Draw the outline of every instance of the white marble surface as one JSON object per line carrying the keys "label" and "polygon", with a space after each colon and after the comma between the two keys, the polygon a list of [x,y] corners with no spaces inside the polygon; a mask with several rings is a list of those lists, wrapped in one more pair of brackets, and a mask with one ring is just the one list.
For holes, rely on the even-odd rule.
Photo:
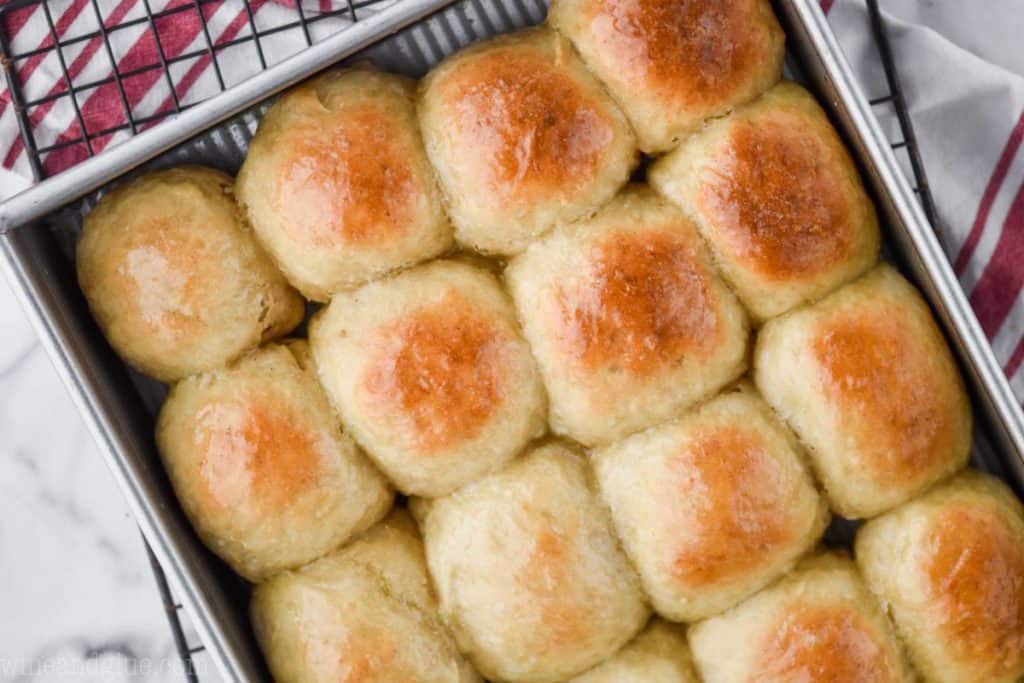
{"label": "white marble surface", "polygon": [[[180,683],[184,678],[139,533],[113,481],[75,409],[6,282],[0,276],[0,607],[0,681],[147,681]],[[217,680],[208,660],[200,659],[197,665],[202,683]]]}

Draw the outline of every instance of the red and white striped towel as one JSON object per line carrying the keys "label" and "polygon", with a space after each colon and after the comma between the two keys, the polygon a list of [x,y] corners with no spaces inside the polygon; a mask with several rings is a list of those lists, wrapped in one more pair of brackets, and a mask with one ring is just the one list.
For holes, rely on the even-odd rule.
{"label": "red and white striped towel", "polygon": [[[1024,397],[1024,73],[1024,50],[1020,49],[1024,18],[1020,0],[991,0],[968,6],[957,0],[884,0],[895,55],[939,213],[939,234],[951,262],[1018,396]],[[112,53],[108,54],[100,38],[83,39],[62,54],[77,86],[109,76],[113,59],[122,74],[159,61],[161,48],[167,60],[203,49],[209,41],[224,46],[250,34],[249,17],[241,0],[216,0],[201,4],[209,37],[192,0],[95,0],[107,27],[145,15],[147,4],[150,12],[181,9],[157,23],[156,34],[145,22],[111,33]],[[107,130],[125,122],[125,103],[138,118],[170,110],[173,101],[170,87],[159,69],[150,69],[124,79],[126,103],[113,82],[87,91],[78,100],[88,131]],[[888,93],[877,50],[870,33],[863,0],[820,0],[869,97]],[[31,174],[7,90],[0,93],[0,198],[25,187]],[[29,112],[41,145],[61,144],[81,135],[75,112],[67,97],[51,100]],[[57,53],[45,50],[15,64],[29,100],[65,91]],[[174,95],[183,103],[198,101],[219,90],[218,76],[208,56],[197,56],[174,66]],[[15,54],[52,46],[45,14],[35,5],[9,13],[5,30]],[[99,26],[92,0],[50,0],[51,17],[62,40],[94,31]],[[220,77],[230,86],[262,68],[250,40],[219,52]],[[297,20],[296,0],[250,0],[255,22],[261,31]],[[307,45],[302,29],[295,28],[262,40],[267,61],[273,64]],[[44,157],[45,171],[51,175],[81,160],[87,153],[81,145],[68,145]],[[311,25],[314,41],[339,29],[348,19],[333,16]],[[344,0],[301,0],[308,15],[339,7]],[[128,130],[101,137],[96,143],[97,151],[127,138]],[[876,109],[886,129],[896,131],[895,117],[886,104]],[[381,3],[359,11],[372,12]]]}

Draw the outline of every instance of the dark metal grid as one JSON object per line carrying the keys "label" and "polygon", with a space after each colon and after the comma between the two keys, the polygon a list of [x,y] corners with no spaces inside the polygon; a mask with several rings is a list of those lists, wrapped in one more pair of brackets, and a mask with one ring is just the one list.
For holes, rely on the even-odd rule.
{"label": "dark metal grid", "polygon": [[183,606],[175,600],[173,596],[165,574],[147,541],[143,535],[143,542],[148,560],[160,593],[166,616],[168,620],[174,644],[181,662],[183,674],[188,683],[198,683],[198,676],[193,655],[203,651],[203,646],[190,646],[186,638],[181,618],[178,612]]}
{"label": "dark metal grid", "polygon": [[897,117],[902,139],[890,144],[894,151],[905,150],[910,162],[914,182],[913,191],[918,194],[923,210],[933,230],[938,226],[938,215],[914,130],[892,51],[887,30],[881,15],[878,0],[866,0],[871,30],[879,52],[889,90],[888,95],[870,100],[873,107],[891,101]]}
{"label": "dark metal grid", "polygon": [[[218,0],[190,0],[158,12],[152,12],[148,0],[144,0],[145,16],[122,22],[114,26],[106,25],[96,0],[90,0],[98,22],[99,29],[64,40],[58,40],[46,0],[12,0],[0,9],[0,55],[12,102],[18,114],[18,124],[36,181],[46,177],[41,161],[41,155],[58,148],[75,144],[84,144],[92,157],[92,140],[129,128],[133,133],[166,117],[194,105],[181,103],[170,70],[173,64],[209,55],[221,90],[225,90],[225,82],[217,61],[217,53],[235,45],[250,43],[255,46],[261,69],[269,66],[260,40],[276,33],[301,28],[308,47],[313,44],[310,25],[329,17],[347,15],[353,22],[358,20],[357,9],[375,4],[382,0],[346,0],[346,7],[309,16],[302,6],[302,0],[295,0],[296,20],[264,29],[258,29],[254,9],[262,0],[243,0],[249,33],[226,41],[212,41],[203,8]],[[932,226],[936,226],[937,214],[887,33],[877,0],[866,0],[869,18],[869,28],[875,41],[884,70],[889,93],[870,100],[872,107],[891,103],[897,117],[902,139],[889,143],[895,152],[903,151],[909,156],[915,191]],[[36,143],[28,117],[29,108],[69,95],[73,104],[82,135],[77,139],[39,149]],[[165,575],[147,542],[143,539],[146,551],[164,606],[186,681],[199,683],[194,657],[205,649],[202,644],[190,645],[185,635],[181,614],[182,606],[173,596]],[[10,53],[8,39],[2,22],[7,12],[30,5],[42,5],[53,41],[53,45],[16,54]],[[66,90],[29,101],[25,100],[16,71],[17,61],[55,50],[59,54]],[[88,132],[75,95],[109,83],[116,83],[126,116],[126,124],[96,132]],[[123,79],[159,68],[166,79],[172,98],[172,109],[141,117],[132,115],[123,84]],[[122,71],[118,71],[109,40],[110,31],[147,24],[157,47],[160,62]],[[62,49],[97,37],[102,39],[114,72],[111,76],[75,86],[72,82],[61,53]],[[189,10],[197,12],[203,29],[206,47],[170,58],[164,52],[157,26],[159,20]]]}
{"label": "dark metal grid", "polygon": [[[100,0],[89,0],[96,24],[96,29],[65,38],[58,35],[49,0],[13,0],[0,8],[0,22],[13,10],[31,7],[41,8],[49,32],[50,44],[13,52],[6,27],[0,24],[0,59],[32,171],[37,181],[50,175],[42,161],[48,153],[68,147],[80,147],[89,158],[98,152],[96,143],[124,130],[134,134],[174,114],[189,108],[211,95],[187,103],[182,101],[185,94],[172,75],[172,67],[208,57],[216,80],[217,94],[229,88],[218,57],[227,49],[250,44],[255,50],[261,71],[269,64],[263,43],[269,36],[300,29],[307,47],[315,42],[312,26],[330,18],[345,18],[352,22],[358,21],[357,10],[377,4],[383,0],[345,0],[338,8],[314,13],[303,7],[303,0],[293,0],[291,10],[295,18],[270,26],[261,27],[257,17],[258,9],[271,0],[180,0],[159,11],[153,11],[149,0],[144,0],[131,18],[115,23],[103,17]],[[36,137],[30,119],[33,109],[57,101],[67,102],[75,114],[71,138],[45,144]],[[112,68],[109,75],[86,82],[75,82],[65,58],[65,50],[99,39]],[[148,114],[134,112],[124,82],[150,72],[162,74],[171,104]],[[58,60],[62,81],[52,92],[33,98],[27,97],[18,66],[29,58],[52,56]],[[94,89],[111,84],[116,87],[123,115],[122,123],[100,129],[83,114],[81,104]],[[144,33],[137,40],[150,39],[155,43],[157,59],[149,63],[120,68],[112,41],[113,35],[132,27],[141,27]],[[183,13],[194,13],[199,19],[202,44],[196,49],[170,56],[165,47],[167,20]],[[228,39],[214,39],[207,18],[221,1],[235,5],[245,14],[245,25],[238,34]],[[280,3],[287,12],[288,3]]]}

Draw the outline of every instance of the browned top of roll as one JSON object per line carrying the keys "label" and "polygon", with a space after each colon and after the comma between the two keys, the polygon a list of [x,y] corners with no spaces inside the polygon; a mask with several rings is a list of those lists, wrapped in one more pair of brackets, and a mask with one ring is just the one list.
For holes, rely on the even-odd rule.
{"label": "browned top of roll", "polygon": [[899,480],[919,473],[934,466],[935,454],[957,439],[961,423],[949,417],[956,414],[959,397],[951,391],[949,378],[935,371],[933,361],[922,354],[918,329],[908,324],[906,307],[879,300],[872,306],[846,308],[828,321],[812,342],[812,351],[823,372],[823,389],[833,404],[849,406],[856,415],[849,428],[881,479],[892,477]]}
{"label": "browned top of roll", "polygon": [[608,119],[607,106],[582,88],[570,71],[561,69],[543,52],[524,50],[513,44],[480,52],[448,74],[442,86],[442,102],[451,109],[465,152],[491,161],[486,166],[489,174],[488,185],[504,199],[528,198],[535,189],[550,194],[554,188],[573,188],[594,177],[615,134],[613,122]]}
{"label": "browned top of roll", "polygon": [[507,353],[508,331],[492,317],[484,316],[459,294],[452,292],[437,305],[423,309],[383,329],[378,340],[380,350],[365,373],[364,387],[368,397],[389,412],[396,411],[411,417],[419,436],[421,449],[426,452],[441,450],[453,444],[473,438],[487,423],[504,393],[503,378],[507,376]]}
{"label": "browned top of roll", "polygon": [[585,367],[592,368],[618,363],[635,375],[647,375],[685,353],[710,354],[717,346],[722,335],[721,319],[709,289],[708,274],[696,263],[693,248],[683,234],[665,231],[640,233],[633,232],[611,233],[598,243],[590,277],[582,285],[560,292],[561,316],[553,324],[569,354]]}
{"label": "browned top of roll", "polygon": [[805,680],[820,683],[884,683],[894,680],[893,672],[898,670],[896,664],[890,661],[887,649],[877,640],[876,629],[859,613],[843,605],[812,605],[792,607],[778,628],[770,630],[765,642],[761,646],[760,663],[750,681],[769,680]]}
{"label": "browned top of roll", "polygon": [[990,676],[1006,675],[1018,670],[1024,658],[1024,551],[995,507],[991,505],[965,503],[947,507],[931,521],[930,537],[924,547],[925,592],[934,601],[933,612],[946,636],[944,642],[955,651],[959,659],[991,663]]}
{"label": "browned top of roll", "polygon": [[[125,264],[110,279],[128,294],[122,300],[126,307],[135,307],[138,318],[145,322],[151,334],[166,339],[188,337],[200,331],[204,322],[198,313],[216,292],[209,286],[217,283],[207,281],[203,263],[197,263],[196,255],[206,251],[208,245],[201,235],[180,231],[174,218],[160,215],[148,216],[140,213],[132,234],[127,239]],[[159,295],[169,291],[177,294],[175,298]]]}
{"label": "browned top of roll", "polygon": [[691,536],[684,539],[676,552],[672,572],[683,582],[692,587],[724,581],[733,576],[746,574],[791,540],[795,527],[787,510],[779,505],[778,490],[773,482],[788,476],[780,462],[766,451],[763,439],[755,430],[737,426],[721,426],[703,430],[694,436],[673,461],[672,474],[680,479],[680,487],[701,511]]}
{"label": "browned top of roll", "polygon": [[233,402],[218,402],[205,407],[197,417],[193,442],[201,455],[199,468],[201,494],[215,507],[226,508],[257,503],[261,509],[286,509],[297,495],[318,484],[322,457],[318,444],[311,439],[313,434],[300,417],[294,414],[275,397],[268,394],[263,396],[250,395]]}
{"label": "browned top of roll", "polygon": [[[173,348],[182,341],[193,339],[207,328],[206,311],[222,294],[223,281],[217,276],[225,265],[223,261],[203,257],[222,247],[221,226],[204,232],[198,227],[214,222],[218,217],[227,218],[234,213],[230,197],[226,194],[232,183],[230,176],[212,169],[197,167],[181,167],[144,176],[133,183],[120,186],[103,198],[97,209],[126,205],[131,212],[127,221],[121,218],[120,226],[130,224],[130,229],[122,229],[117,247],[122,253],[117,264],[111,247],[93,260],[107,266],[86,271],[86,285],[92,285],[93,280],[105,283],[108,299],[145,326],[146,332]],[[169,204],[161,206],[154,199],[162,185],[166,192],[192,193],[185,196],[198,216],[194,222],[171,212]],[[86,219],[91,222],[101,220],[102,211],[97,210]]]}
{"label": "browned top of roll", "polygon": [[823,162],[824,147],[814,138],[806,135],[804,128],[787,120],[773,121],[739,121],[733,129],[720,166],[705,175],[700,200],[703,210],[712,217],[727,242],[746,264],[763,275],[782,279],[825,271],[848,256],[854,241],[852,231],[845,227],[852,208],[843,169]]}
{"label": "browned top of roll", "polygon": [[579,529],[549,523],[537,530],[537,534],[529,550],[525,561],[517,573],[517,577],[525,585],[533,587],[531,597],[536,603],[539,613],[539,618],[545,629],[537,634],[542,640],[537,642],[536,646],[540,651],[552,644],[558,647],[567,647],[577,643],[586,642],[594,637],[594,626],[591,612],[587,606],[568,596],[564,591],[564,586],[573,579],[575,562],[573,544],[578,543]]}
{"label": "browned top of roll", "polygon": [[[317,118],[298,119],[283,135],[279,148],[288,152],[278,167],[277,192],[282,206],[291,206],[288,228],[305,243],[326,247],[338,244],[377,246],[398,240],[415,221],[419,205],[428,192],[414,170],[408,154],[408,133],[381,102],[368,102],[332,110],[323,109]],[[311,86],[308,92],[291,95],[316,98]]]}
{"label": "browned top of roll", "polygon": [[762,11],[755,0],[674,0],[592,0],[582,9],[595,38],[623,72],[622,77],[630,81],[643,83],[662,97],[686,107],[718,106],[723,93],[730,93],[749,78],[749,72],[758,67],[764,51],[761,42],[753,39],[763,22]]}

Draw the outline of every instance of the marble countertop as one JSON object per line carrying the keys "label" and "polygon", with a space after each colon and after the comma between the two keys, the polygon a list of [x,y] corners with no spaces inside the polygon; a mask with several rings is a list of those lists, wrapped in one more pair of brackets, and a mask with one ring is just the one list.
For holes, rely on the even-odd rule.
{"label": "marble countertop", "polygon": [[[5,280],[0,276],[0,595],[0,681],[143,681],[179,683],[185,680],[140,534],[114,482],[74,406]],[[211,662],[200,658],[195,665],[203,683],[218,680]]]}

